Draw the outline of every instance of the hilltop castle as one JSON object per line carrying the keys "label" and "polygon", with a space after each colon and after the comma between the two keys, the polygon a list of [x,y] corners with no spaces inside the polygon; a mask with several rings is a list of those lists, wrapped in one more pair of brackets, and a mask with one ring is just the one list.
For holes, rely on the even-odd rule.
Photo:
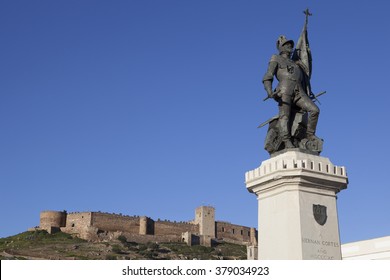
{"label": "hilltop castle", "polygon": [[84,212],[68,213],[65,211],[42,211],[40,214],[40,225],[35,229],[42,229],[52,233],[59,231],[65,232],[89,241],[99,241],[115,239],[122,235],[129,241],[141,243],[152,242],[184,242],[190,245],[199,245],[211,246],[212,242],[219,241],[247,245],[257,245],[257,229],[233,224],[227,222],[215,221],[215,208],[210,206],[201,206],[195,209],[195,220],[188,222],[177,222],[154,220],[145,216],[127,216],[119,214],[115,214],[96,212]]}

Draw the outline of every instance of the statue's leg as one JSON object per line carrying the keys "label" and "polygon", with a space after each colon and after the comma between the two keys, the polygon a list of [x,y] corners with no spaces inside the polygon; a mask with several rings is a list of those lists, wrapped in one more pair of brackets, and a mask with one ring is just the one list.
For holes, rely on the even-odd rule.
{"label": "statue's leg", "polygon": [[307,133],[308,137],[311,137],[315,135],[317,125],[319,116],[320,110],[316,104],[305,94],[301,94],[300,98],[296,103],[296,105],[309,113],[307,128]]}
{"label": "statue's leg", "polygon": [[290,131],[289,122],[291,112],[292,100],[292,96],[285,94],[283,94],[280,101],[279,102],[279,127],[280,135],[282,138],[285,145],[285,148],[293,148],[296,147],[292,144],[291,139],[291,135]]}

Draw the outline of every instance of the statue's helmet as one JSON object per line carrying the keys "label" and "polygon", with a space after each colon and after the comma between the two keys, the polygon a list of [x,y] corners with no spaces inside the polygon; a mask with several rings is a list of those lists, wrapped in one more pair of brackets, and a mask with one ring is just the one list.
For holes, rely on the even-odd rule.
{"label": "statue's helmet", "polygon": [[276,46],[279,51],[279,53],[282,49],[282,47],[288,43],[291,43],[292,45],[292,49],[294,46],[294,41],[292,40],[288,40],[284,35],[280,35],[276,43]]}

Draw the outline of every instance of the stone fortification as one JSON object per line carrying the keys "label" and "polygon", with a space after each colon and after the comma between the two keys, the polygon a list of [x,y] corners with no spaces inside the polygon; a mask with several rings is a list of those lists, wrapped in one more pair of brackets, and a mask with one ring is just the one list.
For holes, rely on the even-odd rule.
{"label": "stone fortification", "polygon": [[253,228],[232,224],[228,222],[223,222],[220,221],[216,222],[216,230],[218,238],[228,241],[232,243],[240,243],[245,242],[249,244],[255,244],[256,242],[256,230]]}
{"label": "stone fortification", "polygon": [[215,208],[208,206],[200,206],[195,211],[195,219],[190,222],[174,222],[166,220],[154,220],[145,216],[128,216],[124,215],[98,212],[77,212],[71,213],[55,211],[42,211],[40,217],[40,228],[49,232],[62,231],[90,241],[100,241],[110,239],[114,239],[121,235],[125,236],[128,240],[140,243],[152,242],[186,242],[190,245],[199,243],[208,245],[212,244],[212,239],[243,244],[255,244],[257,236],[256,230],[247,227],[224,222],[215,221]]}
{"label": "stone fortification", "polygon": [[154,231],[155,229],[155,235],[177,235],[180,239],[182,232],[194,232],[199,233],[199,226],[200,225],[183,222],[160,221],[159,221],[156,221]]}
{"label": "stone fortification", "polygon": [[40,228],[44,229],[50,233],[52,233],[59,229],[60,227],[64,227],[66,225],[66,221],[67,213],[64,211],[42,211],[40,214]]}
{"label": "stone fortification", "polygon": [[216,237],[215,226],[215,208],[210,206],[205,206],[201,207],[198,207],[195,211],[195,223],[199,225],[199,231],[200,235],[207,236],[211,238],[215,238]]}
{"label": "stone fortification", "polygon": [[93,212],[91,216],[92,216],[91,224],[95,227],[102,231],[120,231],[132,233],[140,233],[140,217],[125,216],[121,215],[105,213]]}

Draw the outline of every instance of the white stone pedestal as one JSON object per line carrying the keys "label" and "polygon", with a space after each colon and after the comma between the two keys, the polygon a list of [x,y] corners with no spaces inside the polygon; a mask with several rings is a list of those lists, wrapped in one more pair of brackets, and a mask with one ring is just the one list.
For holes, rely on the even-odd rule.
{"label": "white stone pedestal", "polygon": [[348,180],[345,168],[333,165],[328,158],[326,158],[297,151],[288,151],[262,162],[259,168],[246,173],[246,184],[248,191],[256,194],[258,199],[258,258],[265,260],[284,260],[293,259],[297,260],[308,259],[341,259],[341,251],[339,234],[336,195],[339,191],[347,187]]}

